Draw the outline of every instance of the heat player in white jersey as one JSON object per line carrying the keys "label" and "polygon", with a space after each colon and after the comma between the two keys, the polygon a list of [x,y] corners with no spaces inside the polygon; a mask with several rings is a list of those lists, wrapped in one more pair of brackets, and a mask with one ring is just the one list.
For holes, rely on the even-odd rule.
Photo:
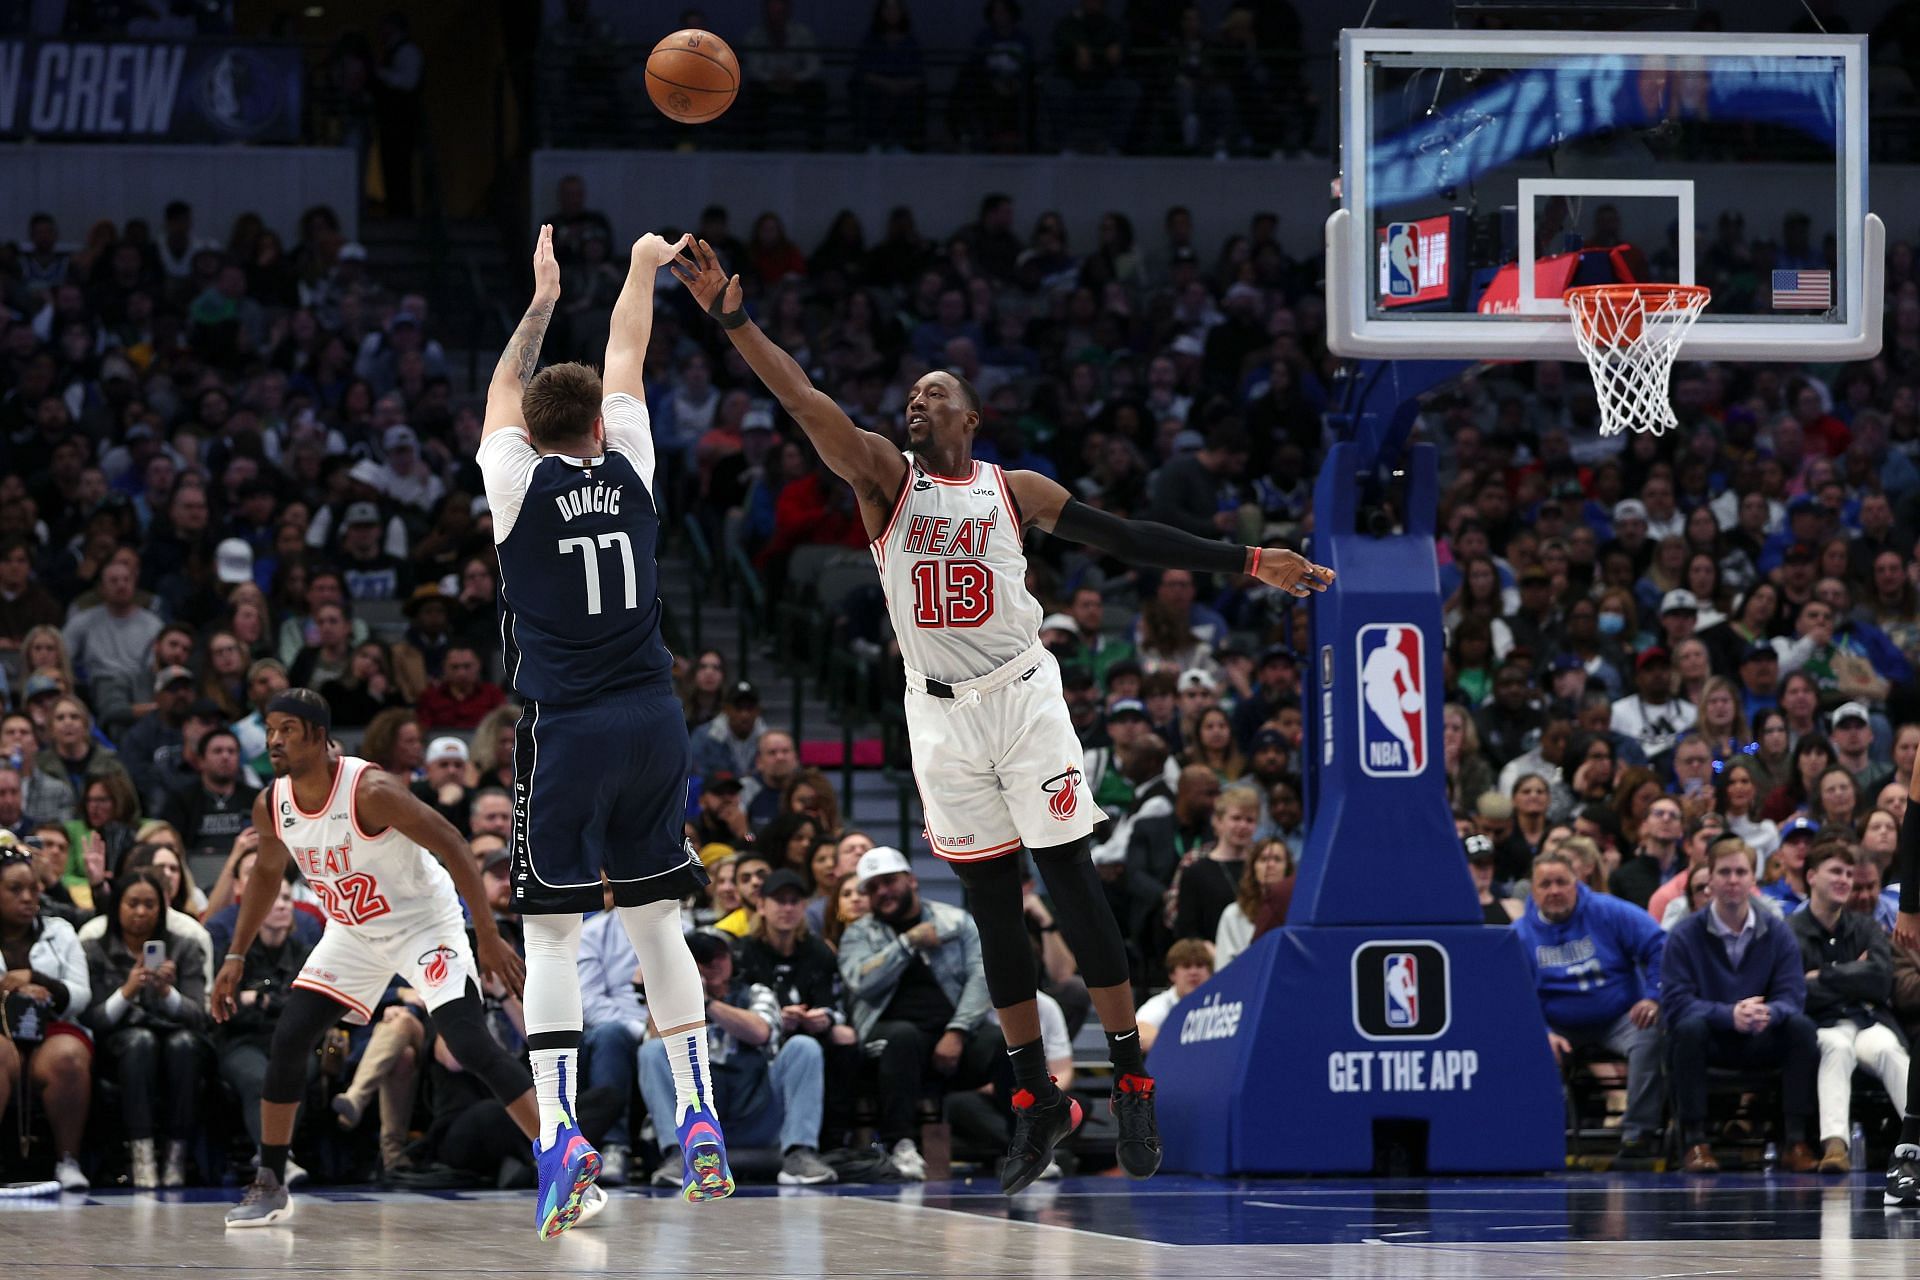
{"label": "heat player in white jersey", "polygon": [[[496,1042],[487,1028],[477,983],[482,972],[518,996],[525,975],[521,959],[499,933],[469,845],[443,817],[412,795],[400,780],[363,760],[333,752],[327,703],[311,690],[292,689],[275,696],[266,709],[267,746],[276,781],[255,800],[253,819],[260,836],[258,855],[241,899],[231,946],[216,977],[211,1003],[216,1021],[228,1020],[242,998],[238,993],[248,950],[279,893],[289,861],[298,866],[328,915],[328,923],[279,1012],[262,1092],[260,1170],[241,1203],[228,1213],[228,1227],[269,1226],[292,1215],[283,1172],[311,1057],[329,1027],[341,1019],[365,1023],[394,976],[419,993],[442,1040],[467,1071],[486,1082],[530,1139],[537,1131],[538,1110],[529,1072]],[[473,945],[460,909],[463,898],[472,915]]]}
{"label": "heat player in white jersey", "polygon": [[[1030,851],[1053,899],[1056,918],[1101,1016],[1114,1062],[1118,1160],[1131,1176],[1147,1177],[1159,1167],[1160,1142],[1137,1032],[1123,941],[1091,861],[1089,834],[1100,816],[1078,767],[1083,755],[1062,698],[1059,668],[1037,639],[1042,610],[1025,587],[1024,533],[1030,527],[1094,547],[1132,564],[1251,576],[1302,597],[1331,585],[1333,574],[1290,551],[1232,546],[1150,522],[1123,520],[1083,505],[1046,476],[976,463],[970,447],[982,416],[978,395],[962,377],[941,370],[924,376],[913,386],[906,406],[908,453],[885,436],[859,429],[743,311],[740,288],[705,242],[694,243],[673,270],[859,500],[905,665],[910,746],[933,852],[956,865],[980,933],[983,963],[1019,1086],[1012,1098],[1014,1131],[1001,1185],[1011,1195],[1047,1168],[1055,1145],[1081,1122],[1079,1107],[1047,1075],[1035,997],[1037,977],[1024,911],[1019,849]],[[872,962],[898,972],[914,962],[920,942],[917,894],[896,893],[878,876],[870,887],[878,919],[897,930],[902,942]],[[889,917],[886,901],[912,914]]]}

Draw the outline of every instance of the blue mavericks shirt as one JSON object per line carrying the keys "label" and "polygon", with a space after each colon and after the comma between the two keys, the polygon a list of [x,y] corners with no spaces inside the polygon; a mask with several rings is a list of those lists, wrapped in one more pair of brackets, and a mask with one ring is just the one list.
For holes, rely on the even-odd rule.
{"label": "blue mavericks shirt", "polygon": [[655,460],[645,405],[624,393],[608,396],[602,405],[607,452],[596,460],[537,454],[522,429],[500,429],[483,442],[478,454],[494,524],[501,578],[503,654],[507,677],[520,699],[556,705],[580,704],[611,693],[670,684],[671,657],[660,635],[661,616],[656,559],[660,520],[650,492]]}

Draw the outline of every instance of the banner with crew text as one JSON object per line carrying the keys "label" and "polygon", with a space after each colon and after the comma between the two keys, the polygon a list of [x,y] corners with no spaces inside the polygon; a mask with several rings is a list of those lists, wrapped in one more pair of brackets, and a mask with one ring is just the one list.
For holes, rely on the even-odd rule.
{"label": "banner with crew text", "polygon": [[292,142],[301,139],[304,67],[300,49],[290,45],[218,41],[168,42],[72,40],[0,40],[0,138],[143,140],[175,142]]}

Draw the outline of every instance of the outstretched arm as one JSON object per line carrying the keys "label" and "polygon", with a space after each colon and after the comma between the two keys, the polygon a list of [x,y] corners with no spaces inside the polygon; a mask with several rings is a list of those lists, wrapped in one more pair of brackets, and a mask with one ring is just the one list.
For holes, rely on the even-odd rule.
{"label": "outstretched arm", "polygon": [[884,436],[858,428],[831,398],[814,387],[801,367],[749,319],[744,310],[738,275],[729,277],[709,244],[697,239],[687,251],[674,259],[672,271],[702,307],[719,322],[748,365],[800,425],[827,466],[855,489],[870,534],[877,534],[887,521],[907,467],[902,454]]}
{"label": "outstretched arm", "polygon": [[371,769],[361,772],[354,799],[359,814],[370,827],[393,828],[436,856],[446,869],[468,909],[475,938],[475,955],[484,976],[498,979],[517,996],[523,992],[525,964],[500,934],[469,844],[443,816],[418,799],[392,775]]}
{"label": "outstretched arm", "polygon": [[624,393],[644,402],[644,363],[653,321],[655,286],[659,269],[669,264],[691,239],[689,234],[672,243],[653,233],[647,233],[633,244],[628,275],[611,315],[603,381],[605,395]]}
{"label": "outstretched arm", "polygon": [[1058,483],[1032,471],[1014,471],[1006,475],[1024,523],[1065,539],[1096,548],[1124,562],[1162,568],[1250,576],[1302,598],[1333,584],[1334,572],[1291,551],[1277,548],[1243,547],[1203,538],[1158,522],[1122,519],[1076,500]]}
{"label": "outstretched arm", "polygon": [[504,427],[522,425],[521,397],[538,364],[540,349],[560,294],[559,268],[553,252],[551,225],[542,225],[533,258],[535,285],[533,300],[502,353],[489,386],[482,435],[483,439]]}

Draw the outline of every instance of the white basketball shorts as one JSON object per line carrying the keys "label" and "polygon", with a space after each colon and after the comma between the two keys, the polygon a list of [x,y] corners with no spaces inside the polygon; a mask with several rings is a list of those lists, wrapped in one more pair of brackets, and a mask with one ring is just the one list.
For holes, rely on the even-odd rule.
{"label": "white basketball shorts", "polygon": [[428,921],[388,934],[369,936],[362,928],[330,923],[292,986],[318,992],[339,1002],[347,1008],[346,1021],[366,1024],[394,975],[421,995],[429,1012],[464,994],[469,977],[478,985],[479,975],[458,907],[437,913]]}
{"label": "white basketball shorts", "polygon": [[928,692],[928,678],[908,668],[905,706],[913,768],[933,852],[952,862],[981,861],[1020,849],[1058,846],[1088,835],[1103,816],[1082,777],[1084,753],[1071,724],[1056,660],[1037,644],[1020,657],[979,679],[952,684],[951,699]]}

